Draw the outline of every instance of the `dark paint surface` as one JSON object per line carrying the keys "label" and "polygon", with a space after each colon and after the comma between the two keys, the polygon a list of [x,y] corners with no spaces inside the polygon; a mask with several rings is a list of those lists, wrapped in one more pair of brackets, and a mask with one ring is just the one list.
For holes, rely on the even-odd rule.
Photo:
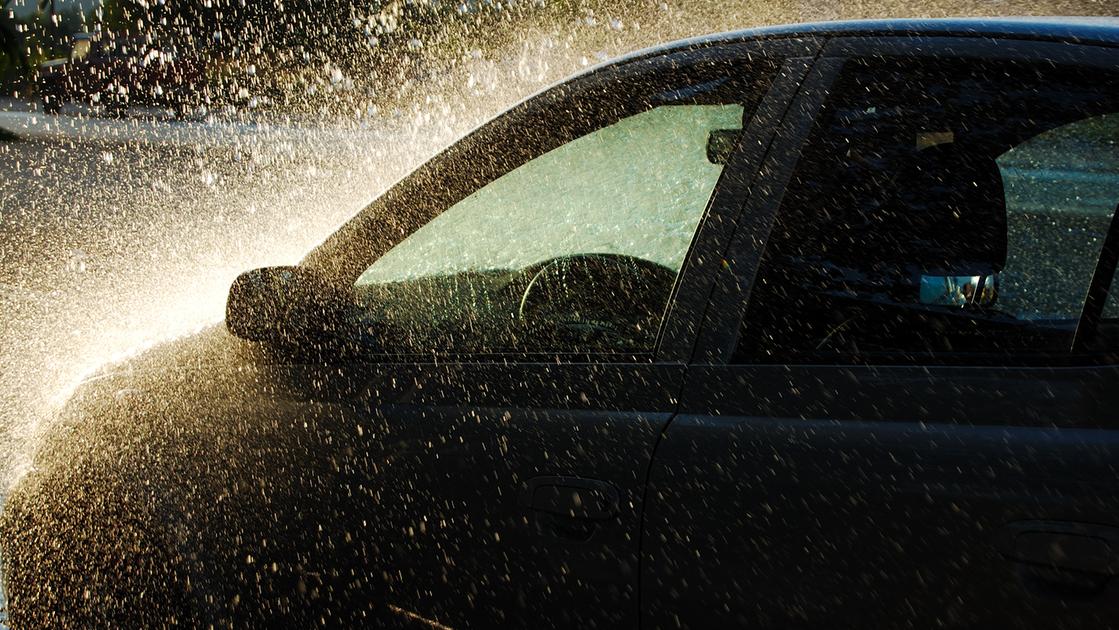
{"label": "dark paint surface", "polygon": [[[691,373],[679,414],[659,447],[650,483],[643,544],[645,620],[653,627],[672,626],[674,618],[693,628],[747,624],[763,627],[1110,627],[1116,616],[1114,582],[1108,576],[1032,567],[1006,557],[1002,547],[1012,543],[1010,525],[1031,521],[1115,525],[1118,508],[1115,369],[860,368],[739,366],[697,368]],[[1090,550],[1075,562],[1097,561]]]}

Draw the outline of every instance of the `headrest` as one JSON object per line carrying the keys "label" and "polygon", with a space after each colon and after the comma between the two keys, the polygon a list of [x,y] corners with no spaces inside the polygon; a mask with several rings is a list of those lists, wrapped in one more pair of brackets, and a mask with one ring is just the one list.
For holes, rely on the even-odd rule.
{"label": "headrest", "polygon": [[885,205],[881,236],[892,241],[888,246],[895,249],[887,255],[898,263],[918,266],[924,272],[949,275],[989,275],[1002,271],[1007,259],[1007,222],[1005,198],[1001,171],[993,158],[970,152],[952,143],[927,148],[916,153],[914,158],[900,168],[892,183],[894,191]]}

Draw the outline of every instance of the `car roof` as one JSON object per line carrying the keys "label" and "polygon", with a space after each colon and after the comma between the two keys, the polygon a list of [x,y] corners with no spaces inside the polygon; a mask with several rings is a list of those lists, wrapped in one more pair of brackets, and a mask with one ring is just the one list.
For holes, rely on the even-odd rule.
{"label": "car roof", "polygon": [[822,22],[766,27],[729,32],[723,35],[743,37],[802,34],[833,35],[863,35],[884,34],[978,36],[1012,36],[1030,38],[1072,40],[1095,39],[1119,44],[1119,17],[1055,16],[1048,17],[1032,16],[1014,17],[878,19]]}
{"label": "car roof", "polygon": [[635,52],[609,61],[604,66],[639,58],[659,55],[680,49],[695,48],[755,39],[765,39],[804,36],[863,36],[884,35],[985,37],[1043,40],[1119,46],[1119,17],[1060,16],[1038,17],[1015,17],[963,18],[919,18],[836,21],[792,24],[761,27],[716,33],[675,41]]}

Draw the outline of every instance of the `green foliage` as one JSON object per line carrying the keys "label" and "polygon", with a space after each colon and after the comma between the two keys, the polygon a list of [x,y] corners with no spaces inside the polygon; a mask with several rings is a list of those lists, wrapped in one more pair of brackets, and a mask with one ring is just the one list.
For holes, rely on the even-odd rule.
{"label": "green foliage", "polygon": [[129,27],[127,8],[131,3],[127,0],[103,0],[94,12],[93,21],[97,24],[104,30],[113,32],[125,30]]}
{"label": "green foliage", "polygon": [[68,34],[86,29],[90,26],[85,15],[77,7],[53,14],[42,10],[22,18],[6,11],[0,12],[0,84],[6,92],[31,80],[34,69],[44,60],[68,54]]}
{"label": "green foliage", "polygon": [[211,104],[246,102],[259,95],[284,110],[306,106],[309,94],[329,92],[334,102],[327,106],[347,110],[346,97],[335,92],[334,77],[344,77],[350,97],[357,93],[387,96],[409,76],[456,62],[467,50],[505,44],[493,34],[515,32],[510,23],[526,20],[566,19],[582,10],[582,5],[572,1],[519,0],[515,2],[488,0],[168,0],[106,0],[93,17],[105,32],[145,36],[158,48],[201,59],[207,67],[213,84],[208,97]]}

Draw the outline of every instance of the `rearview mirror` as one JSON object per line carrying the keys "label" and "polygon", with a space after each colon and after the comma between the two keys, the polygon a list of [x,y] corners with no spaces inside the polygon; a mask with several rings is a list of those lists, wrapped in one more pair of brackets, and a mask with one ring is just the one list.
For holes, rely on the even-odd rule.
{"label": "rearview mirror", "polygon": [[990,307],[996,303],[998,295],[998,275],[920,275],[920,303],[928,305],[951,306],[963,307],[968,306]]}
{"label": "rearview mirror", "polygon": [[345,326],[348,312],[353,303],[352,296],[338,288],[319,272],[309,268],[288,266],[259,268],[242,274],[233,282],[228,297],[226,311],[226,324],[231,333],[246,340],[291,346],[303,343],[315,343],[337,336]]}

